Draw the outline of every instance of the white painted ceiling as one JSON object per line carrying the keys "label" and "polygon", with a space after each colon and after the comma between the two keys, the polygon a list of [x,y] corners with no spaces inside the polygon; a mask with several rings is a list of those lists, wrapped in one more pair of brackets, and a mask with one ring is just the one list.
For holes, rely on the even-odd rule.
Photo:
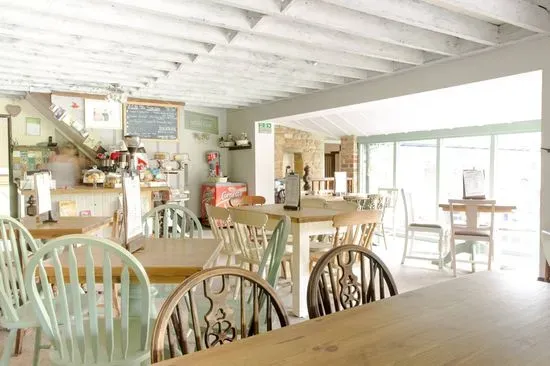
{"label": "white painted ceiling", "polygon": [[366,103],[353,106],[276,119],[277,123],[290,127],[308,131],[329,139],[336,139],[345,135],[365,136],[472,126],[533,120],[541,119],[542,71],[527,73],[453,87]]}
{"label": "white painted ceiling", "polygon": [[118,84],[132,96],[180,101],[193,105],[236,108],[292,97],[428,63],[446,57],[459,57],[481,49],[493,47],[550,32],[549,0],[224,0],[0,0],[0,45],[3,50],[0,60],[0,94],[16,95],[31,91],[40,92],[62,91],[105,93],[109,85]]}

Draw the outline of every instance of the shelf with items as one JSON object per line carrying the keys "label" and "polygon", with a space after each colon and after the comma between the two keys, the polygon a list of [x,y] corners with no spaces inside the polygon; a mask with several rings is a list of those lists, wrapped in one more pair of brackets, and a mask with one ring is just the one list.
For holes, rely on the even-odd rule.
{"label": "shelf with items", "polygon": [[249,143],[248,145],[238,145],[230,147],[227,148],[231,151],[234,150],[240,150],[251,149],[252,147],[253,146]]}

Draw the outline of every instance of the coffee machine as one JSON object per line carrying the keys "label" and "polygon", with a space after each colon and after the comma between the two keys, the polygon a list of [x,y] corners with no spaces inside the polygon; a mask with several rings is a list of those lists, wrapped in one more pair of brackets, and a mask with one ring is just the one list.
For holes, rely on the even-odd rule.
{"label": "coffee machine", "polygon": [[206,153],[206,158],[208,165],[208,176],[211,177],[217,177],[222,175],[221,169],[220,166],[220,155],[219,151],[210,151]]}

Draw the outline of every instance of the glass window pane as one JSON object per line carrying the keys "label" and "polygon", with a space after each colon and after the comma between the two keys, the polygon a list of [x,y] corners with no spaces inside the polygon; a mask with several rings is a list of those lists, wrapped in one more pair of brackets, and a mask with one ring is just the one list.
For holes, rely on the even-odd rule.
{"label": "glass window pane", "polygon": [[384,187],[393,187],[393,142],[386,143],[370,144],[368,146],[367,159],[367,185],[369,193],[377,193],[379,188]]}
{"label": "glass window pane", "polygon": [[418,141],[398,142],[397,167],[397,186],[404,189],[408,193],[410,193],[413,201],[415,221],[427,221],[434,222],[436,215],[436,174],[437,144],[437,140],[422,140]]}
{"label": "glass window pane", "polygon": [[[495,157],[495,198],[499,203],[515,205],[517,209],[514,213],[500,215],[499,243],[504,254],[521,254],[528,257],[534,258],[538,257],[539,240],[540,194],[540,159],[541,133],[522,133],[524,134],[497,135]],[[516,261],[522,259],[516,256]],[[532,265],[536,267],[536,260]],[[517,267],[518,263],[512,264]]]}
{"label": "glass window pane", "polygon": [[461,199],[463,196],[463,185],[462,178],[463,170],[470,169],[483,170],[485,173],[485,195],[489,197],[490,163],[490,152],[491,136],[477,136],[475,137],[466,137],[441,139],[440,185],[440,202],[446,202],[450,199]]}

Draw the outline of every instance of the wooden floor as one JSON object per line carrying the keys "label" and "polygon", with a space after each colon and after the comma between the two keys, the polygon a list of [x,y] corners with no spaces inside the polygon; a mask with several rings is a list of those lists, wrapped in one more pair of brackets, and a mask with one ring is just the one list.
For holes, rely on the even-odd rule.
{"label": "wooden floor", "polygon": [[[395,279],[399,293],[406,292],[452,279],[452,273],[449,267],[441,271],[437,267],[428,261],[414,260],[407,260],[406,265],[401,265],[400,262],[402,252],[403,238],[397,238],[393,240],[389,236],[388,251],[384,250],[383,246],[375,246],[374,251],[379,254],[388,266]],[[32,351],[34,336],[30,331],[24,338],[23,354],[17,357],[12,358],[10,365],[17,365],[26,366],[32,364]],[[287,285],[278,291],[281,298],[288,311],[291,307],[290,288]],[[48,351],[42,351],[40,357],[40,365],[50,365],[49,360]],[[468,264],[459,264],[459,275],[467,275],[471,269]],[[7,332],[0,331],[0,350],[2,349]],[[289,321],[293,324],[305,320],[291,316]],[[427,250],[431,247],[429,243],[419,245],[420,249],[425,246]],[[486,270],[480,264],[479,270]],[[206,232],[204,236],[208,236],[211,232]],[[157,308],[162,304],[160,299]],[[434,248],[436,244],[431,243]],[[527,277],[527,279],[532,280],[532,278]]]}

